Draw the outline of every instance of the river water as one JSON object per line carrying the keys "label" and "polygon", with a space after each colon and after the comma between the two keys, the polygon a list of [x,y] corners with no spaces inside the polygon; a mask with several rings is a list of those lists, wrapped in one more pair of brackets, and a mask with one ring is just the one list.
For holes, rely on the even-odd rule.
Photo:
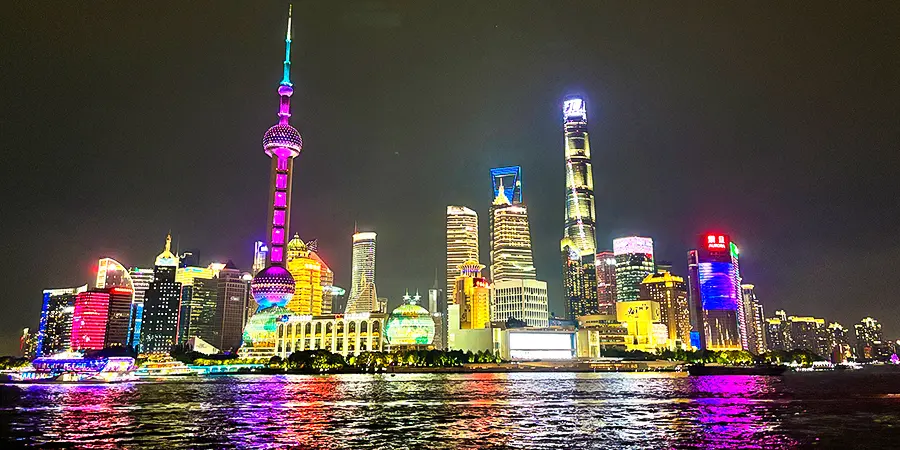
{"label": "river water", "polygon": [[105,385],[0,385],[0,447],[179,448],[626,448],[782,448],[815,446],[821,448],[898,448],[900,444],[900,373],[859,373],[794,373],[779,377],[732,376],[694,377],[673,373],[559,373],[278,376],[224,376],[191,381]]}

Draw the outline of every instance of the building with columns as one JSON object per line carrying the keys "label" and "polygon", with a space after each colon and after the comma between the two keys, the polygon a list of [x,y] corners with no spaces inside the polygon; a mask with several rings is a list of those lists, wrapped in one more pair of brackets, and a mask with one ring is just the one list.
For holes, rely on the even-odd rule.
{"label": "building with columns", "polygon": [[303,315],[291,315],[283,316],[276,326],[276,344],[275,355],[286,359],[291,353],[307,350],[325,350],[345,356],[356,355],[366,351],[383,351],[385,347],[383,331],[388,315],[380,313],[357,313],[353,314],[315,316]]}

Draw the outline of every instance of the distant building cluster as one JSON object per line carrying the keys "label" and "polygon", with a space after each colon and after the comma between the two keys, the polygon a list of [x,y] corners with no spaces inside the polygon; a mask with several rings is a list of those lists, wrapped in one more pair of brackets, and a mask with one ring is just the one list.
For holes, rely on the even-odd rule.
{"label": "distant building cluster", "polygon": [[495,352],[507,359],[560,359],[600,357],[605,349],[654,351],[683,349],[742,350],[757,353],[802,349],[836,361],[890,359],[896,352],[895,346],[884,339],[879,322],[867,316],[851,328],[819,318],[787,315],[782,310],[767,318],[751,284],[744,283],[739,264],[740,250],[727,233],[711,232],[699,236],[694,249],[687,251],[685,272],[677,274],[672,263],[657,260],[650,236],[621,236],[599,247],[586,100],[571,96],[562,103],[562,125],[565,178],[560,257],[565,311],[561,318],[550,314],[548,288],[535,269],[528,210],[520,165],[491,168],[491,199],[487,210],[490,234],[488,267],[480,262],[479,219],[476,209],[460,205],[446,206],[446,283],[435,280],[424,304],[418,291],[391,312],[376,288],[376,232],[355,230],[351,238],[352,264],[348,291],[334,285],[334,273],[318,254],[318,243],[290,233],[293,166],[304,145],[300,134],[291,124],[291,20],[288,16],[282,79],[276,91],[279,97],[278,122],[266,131],[262,140],[264,153],[271,159],[265,240],[254,243],[252,269],[243,273],[231,262],[201,265],[195,252],[173,253],[170,235],[152,267],[127,267],[108,257],[99,260],[95,283],[45,290],[38,332],[26,329],[21,342],[23,352],[45,355],[71,350],[84,351],[126,346],[144,354],[167,353],[177,346],[236,353],[246,358],[288,357],[292,352],[323,349],[346,355],[391,349],[453,349]]}

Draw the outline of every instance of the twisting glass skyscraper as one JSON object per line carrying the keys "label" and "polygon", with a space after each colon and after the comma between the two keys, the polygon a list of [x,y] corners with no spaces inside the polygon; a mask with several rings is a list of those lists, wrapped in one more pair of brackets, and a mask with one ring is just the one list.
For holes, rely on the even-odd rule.
{"label": "twisting glass skyscraper", "polygon": [[257,273],[251,282],[251,292],[259,307],[258,311],[245,327],[241,354],[246,357],[274,355],[274,320],[278,315],[290,313],[284,306],[292,299],[295,289],[295,280],[285,267],[287,237],[289,230],[293,167],[293,159],[301,153],[302,141],[300,134],[289,122],[291,116],[290,101],[293,91],[290,75],[291,27],[292,23],[291,14],[289,9],[285,42],[285,58],[283,64],[283,77],[277,90],[280,100],[278,123],[267,130],[262,139],[264,151],[271,159],[271,171],[267,223],[268,254],[266,268]]}
{"label": "twisting glass skyscraper", "polygon": [[566,99],[563,104],[564,141],[566,165],[566,197],[564,234],[560,244],[566,302],[566,314],[571,319],[581,315],[599,313],[597,297],[597,276],[595,264],[596,253],[595,210],[591,158],[587,127],[586,103],[582,97],[573,96]]}

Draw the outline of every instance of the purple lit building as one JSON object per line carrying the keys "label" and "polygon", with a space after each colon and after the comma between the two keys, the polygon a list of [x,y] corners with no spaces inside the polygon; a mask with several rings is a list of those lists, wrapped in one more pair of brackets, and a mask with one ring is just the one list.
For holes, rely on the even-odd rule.
{"label": "purple lit building", "polygon": [[688,252],[689,283],[692,327],[699,336],[699,345],[703,348],[714,350],[739,350],[747,348],[745,318],[743,313],[738,260],[738,248],[726,234],[707,234],[702,237],[699,248]]}

